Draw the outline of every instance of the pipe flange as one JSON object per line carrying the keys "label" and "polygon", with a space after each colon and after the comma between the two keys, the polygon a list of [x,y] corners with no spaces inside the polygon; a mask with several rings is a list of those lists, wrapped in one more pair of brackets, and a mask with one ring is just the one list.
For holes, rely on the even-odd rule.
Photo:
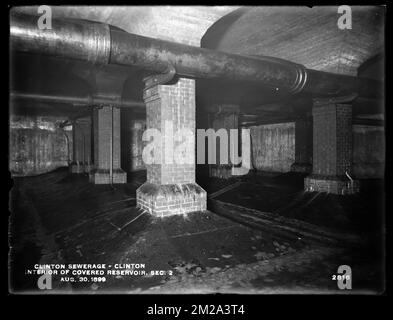
{"label": "pipe flange", "polygon": [[296,77],[294,82],[291,87],[287,89],[290,94],[296,94],[301,92],[304,88],[306,84],[308,76],[306,67],[300,64],[291,62],[280,58],[252,55],[250,56],[261,60],[266,62],[267,61],[277,64],[287,68],[294,68],[296,73]]}
{"label": "pipe flange", "polygon": [[296,69],[296,78],[293,86],[287,91],[292,94],[296,94],[302,92],[306,84],[308,76],[307,71],[307,70],[303,65],[299,64],[294,64],[294,66]]}

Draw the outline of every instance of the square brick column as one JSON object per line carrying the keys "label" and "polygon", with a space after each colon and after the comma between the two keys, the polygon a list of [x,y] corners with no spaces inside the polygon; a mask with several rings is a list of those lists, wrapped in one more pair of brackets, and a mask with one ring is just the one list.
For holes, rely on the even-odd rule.
{"label": "square brick column", "polygon": [[83,126],[82,129],[84,133],[84,155],[85,153],[84,160],[84,172],[89,174],[91,170],[92,171],[93,167],[92,152],[92,121],[91,116],[89,119],[85,121]]}
{"label": "square brick column", "polygon": [[91,171],[92,167],[91,145],[91,118],[85,118],[81,119],[78,119],[77,121],[80,132],[81,130],[82,136],[82,152],[81,163],[83,168],[82,168],[84,173],[88,173]]}
{"label": "square brick column", "polygon": [[[231,143],[230,138],[230,129],[239,129],[239,123],[238,125],[239,117],[239,106],[237,105],[220,104],[213,107],[216,111],[210,114],[211,124],[211,128],[215,130],[216,132],[221,129],[226,129],[228,136],[228,145]],[[232,166],[230,156],[230,152],[228,149],[228,164],[220,164],[220,146],[221,142],[220,139],[216,139],[216,164],[209,165],[209,177],[215,177],[224,179],[228,179],[232,177]],[[238,142],[238,147],[239,149],[241,144],[241,140],[239,137]]]}
{"label": "square brick column", "polygon": [[313,105],[313,170],[311,175],[305,178],[305,190],[331,193],[344,195],[345,194],[352,194],[359,191],[359,181],[353,180],[351,171],[352,167],[352,106],[347,104],[337,104]]}
{"label": "square brick column", "polygon": [[313,138],[312,127],[312,119],[309,117],[300,118],[295,120],[295,162],[291,166],[291,171],[294,172],[311,173],[312,169],[312,142]]}
{"label": "square brick column", "polygon": [[[195,113],[195,80],[180,78],[175,85],[155,85],[151,87],[146,87],[143,94],[146,105],[147,120],[146,129],[155,129],[162,133],[160,148],[161,162],[154,164],[146,164],[147,174],[147,181],[136,191],[137,201],[137,206],[148,211],[153,215],[162,217],[166,216],[206,210],[207,197],[205,192],[195,181],[195,132],[196,128]],[[193,150],[188,155],[191,161],[187,164],[169,163],[165,159],[165,155],[171,157],[175,156],[175,152],[178,142],[174,142],[173,137],[165,136],[167,123],[172,123],[174,136],[177,130],[182,129],[190,130],[193,134],[187,142],[189,150]],[[172,146],[166,144],[172,142]]]}
{"label": "square brick column", "polygon": [[104,106],[93,110],[93,132],[94,154],[94,169],[90,173],[90,181],[96,184],[110,184],[127,183],[127,175],[121,168],[120,119],[120,109],[112,106]]}
{"label": "square brick column", "polygon": [[72,123],[73,145],[73,160],[70,166],[70,169],[71,173],[75,173],[77,174],[84,173],[84,159],[85,153],[84,155],[85,140],[83,126],[83,121],[79,120],[74,120]]}

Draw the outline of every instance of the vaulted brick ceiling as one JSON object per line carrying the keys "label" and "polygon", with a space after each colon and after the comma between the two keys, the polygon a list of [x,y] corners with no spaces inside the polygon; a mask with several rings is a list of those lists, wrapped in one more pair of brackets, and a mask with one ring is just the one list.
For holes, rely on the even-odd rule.
{"label": "vaulted brick ceiling", "polygon": [[302,64],[311,69],[351,75],[356,75],[358,67],[368,59],[383,51],[384,31],[384,7],[378,7],[352,6],[352,29],[339,30],[337,23],[339,16],[337,6],[321,6],[317,7],[249,7],[241,8],[229,14],[218,21],[208,30],[202,41],[204,47],[235,53],[253,55],[265,55],[285,59]]}

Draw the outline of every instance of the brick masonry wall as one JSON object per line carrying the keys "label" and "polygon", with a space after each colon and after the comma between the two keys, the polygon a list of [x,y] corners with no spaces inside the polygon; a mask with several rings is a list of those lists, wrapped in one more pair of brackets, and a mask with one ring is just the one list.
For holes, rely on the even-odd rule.
{"label": "brick masonry wall", "polygon": [[[287,172],[292,170],[292,165],[296,161],[296,124],[292,121],[291,123],[263,125],[251,127],[252,141],[252,151],[253,163],[257,170],[277,172]],[[351,125],[352,135],[352,159],[353,164],[351,170],[354,177],[359,178],[382,178],[384,174],[385,160],[385,135],[383,127]],[[313,128],[311,123],[311,127],[308,133],[310,147],[309,154],[311,167],[313,162],[312,156],[313,150]],[[217,170],[212,174],[217,177],[226,178],[230,177],[223,170],[217,169],[212,166],[212,170]],[[347,149],[350,145],[349,140],[346,140]]]}
{"label": "brick masonry wall", "polygon": [[385,170],[385,153],[386,145],[384,127],[380,126],[357,125],[353,125],[353,166],[352,170],[355,177],[360,178],[383,178]]}
{"label": "brick masonry wall", "polygon": [[250,127],[251,134],[252,162],[253,166],[258,170],[270,172],[287,172],[291,170],[291,166],[295,161],[295,126],[294,122],[290,122],[286,123],[282,123],[265,125],[254,126]]}
{"label": "brick masonry wall", "polygon": [[9,169],[12,176],[27,176],[45,173],[61,167],[67,167],[72,159],[72,133],[71,126],[61,130],[58,125],[67,119],[63,117],[18,116],[11,115],[9,121]]}

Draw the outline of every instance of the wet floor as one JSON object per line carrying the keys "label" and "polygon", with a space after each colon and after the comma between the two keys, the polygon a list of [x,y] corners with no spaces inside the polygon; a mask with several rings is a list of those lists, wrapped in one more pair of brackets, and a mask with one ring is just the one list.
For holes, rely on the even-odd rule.
{"label": "wet floor", "polygon": [[[359,198],[348,198],[344,200],[324,195],[302,194],[299,176],[251,176],[240,180],[212,180],[207,189],[212,201],[219,201],[229,206],[235,205],[241,215],[245,207],[269,213],[260,220],[247,224],[248,215],[239,220],[211,211],[191,213],[185,216],[174,216],[163,219],[153,217],[135,207],[135,191],[145,178],[145,172],[131,174],[126,185],[100,186],[89,184],[87,176],[71,175],[64,169],[40,176],[16,179],[11,195],[11,266],[13,271],[11,281],[14,293],[29,290],[37,291],[37,275],[26,275],[26,270],[37,264],[54,263],[121,264],[144,263],[146,274],[107,276],[104,282],[68,282],[58,276],[53,277],[54,289],[68,291],[104,293],[109,291],[138,293],[217,292],[258,292],[267,293],[324,292],[341,293],[332,277],[339,265],[350,264],[354,275],[352,292],[376,292],[382,290],[382,254],[380,247],[381,236],[378,231],[378,220],[375,214],[368,227],[363,224],[372,207],[376,213],[379,203],[378,192],[368,194],[367,205],[359,204]],[[343,230],[348,234],[361,232],[375,235],[374,240],[357,246],[352,243],[321,241],[317,242],[310,236],[294,237],[293,222],[290,230],[284,219],[303,221],[294,227],[304,223],[337,233]],[[274,215],[281,216],[280,220],[267,221]],[[239,212],[232,210],[228,211],[234,216]],[[280,232],[272,232],[282,225]],[[161,272],[152,276],[150,271]],[[326,223],[331,218],[335,223]]]}

